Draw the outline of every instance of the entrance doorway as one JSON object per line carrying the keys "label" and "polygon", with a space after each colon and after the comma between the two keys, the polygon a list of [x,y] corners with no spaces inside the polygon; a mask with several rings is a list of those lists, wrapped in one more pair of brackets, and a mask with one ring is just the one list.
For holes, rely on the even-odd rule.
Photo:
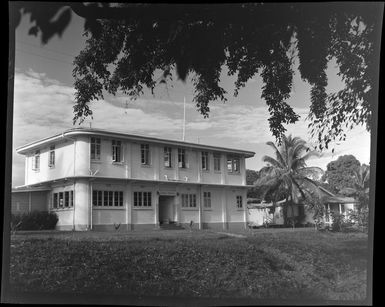
{"label": "entrance doorway", "polygon": [[174,217],[175,215],[174,209],[175,207],[175,196],[166,196],[160,195],[159,198],[159,221],[160,225],[165,224],[171,224],[175,223]]}

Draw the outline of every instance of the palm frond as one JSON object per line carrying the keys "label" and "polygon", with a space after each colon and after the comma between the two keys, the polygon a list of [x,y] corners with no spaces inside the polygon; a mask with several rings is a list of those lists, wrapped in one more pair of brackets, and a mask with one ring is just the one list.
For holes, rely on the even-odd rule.
{"label": "palm frond", "polygon": [[306,177],[310,174],[311,175],[322,175],[324,174],[324,170],[318,167],[305,167],[297,169],[297,173],[305,177]]}
{"label": "palm frond", "polygon": [[265,143],[270,146],[275,150],[275,154],[277,158],[276,160],[278,160],[282,165],[286,165],[286,163],[279,150],[273,142],[269,141],[270,142]]}
{"label": "palm frond", "polygon": [[285,168],[285,167],[281,162],[277,160],[272,157],[268,156],[263,156],[262,159],[262,161],[268,163],[274,167],[281,168]]}
{"label": "palm frond", "polygon": [[305,155],[298,157],[293,160],[293,165],[294,169],[306,166],[306,161],[313,156],[319,156],[320,154],[316,151],[310,151],[305,154]]}

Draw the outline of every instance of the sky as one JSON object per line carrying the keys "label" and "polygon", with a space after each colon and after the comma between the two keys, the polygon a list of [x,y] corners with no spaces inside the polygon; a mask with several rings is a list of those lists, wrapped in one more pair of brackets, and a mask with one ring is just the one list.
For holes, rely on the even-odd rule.
{"label": "sky", "polygon": [[[241,89],[237,97],[233,97],[234,77],[228,77],[224,69],[221,79],[221,85],[227,92],[228,103],[216,102],[211,103],[209,118],[203,118],[196,109],[193,101],[193,88],[188,79],[186,83],[177,80],[156,89],[154,96],[148,92],[134,103],[126,96],[121,95],[113,96],[106,95],[102,101],[93,102],[90,106],[94,114],[93,119],[87,119],[81,126],[176,140],[182,140],[183,110],[183,99],[186,98],[186,141],[254,151],[256,156],[246,160],[246,168],[258,170],[265,165],[261,158],[265,155],[273,155],[273,150],[265,143],[275,140],[269,129],[267,120],[269,115],[265,101],[261,98],[262,82],[260,77],[256,76],[247,83],[245,88]],[[72,21],[61,37],[56,36],[49,41],[47,45],[42,45],[39,38],[27,34],[31,26],[28,15],[24,16],[16,32],[15,82],[14,97],[13,152],[12,187],[24,185],[24,156],[17,154],[15,149],[30,142],[59,133],[67,129],[77,127],[72,125],[74,98],[74,92],[72,72],[72,63],[74,58],[85,45],[85,39],[82,35],[85,20],[72,13]],[[370,160],[370,135],[364,127],[359,126],[348,132],[346,141],[333,144],[329,151],[322,152],[322,156],[308,161],[308,166],[318,166],[325,169],[327,164],[341,155],[352,154],[362,163],[368,164]],[[312,142],[307,126],[309,122],[306,120],[310,104],[310,85],[300,79],[299,71],[295,68],[294,84],[289,103],[300,116],[300,120],[295,124],[286,126],[288,134],[301,137],[308,142]],[[341,88],[343,84],[337,75],[338,70],[335,63],[329,63],[327,72],[329,81],[328,91],[332,92]],[[331,153],[333,146],[335,151]]]}

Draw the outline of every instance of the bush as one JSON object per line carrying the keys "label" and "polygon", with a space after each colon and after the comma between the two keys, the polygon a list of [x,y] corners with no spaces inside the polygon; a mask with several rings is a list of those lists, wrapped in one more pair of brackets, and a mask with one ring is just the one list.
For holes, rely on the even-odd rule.
{"label": "bush", "polygon": [[357,211],[349,210],[347,216],[350,222],[353,224],[357,225],[363,232],[367,232],[368,228],[368,224],[369,212],[368,208],[363,208]]}
{"label": "bush", "polygon": [[56,213],[49,212],[45,211],[33,211],[29,213],[20,214],[16,215],[12,214],[11,219],[11,230],[48,230],[55,229],[56,223],[57,225],[58,219]]}
{"label": "bush", "polygon": [[346,231],[350,226],[351,228],[352,224],[349,220],[346,220],[344,215],[339,213],[333,212],[332,213],[332,227],[331,225],[332,231],[336,231],[340,232],[341,231]]}

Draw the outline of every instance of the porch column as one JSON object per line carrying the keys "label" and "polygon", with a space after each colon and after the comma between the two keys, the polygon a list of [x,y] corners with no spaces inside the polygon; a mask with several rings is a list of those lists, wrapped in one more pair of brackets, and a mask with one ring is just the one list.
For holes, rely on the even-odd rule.
{"label": "porch column", "polygon": [[159,159],[156,159],[156,157],[164,157],[161,154],[159,146],[155,146],[157,147],[153,148],[154,155],[153,164],[153,168],[154,172],[153,177],[154,175],[154,180],[159,180],[160,168],[160,163]]}
{"label": "porch column", "polygon": [[92,230],[92,226],[93,222],[92,220],[93,210],[93,179],[90,179],[89,186],[90,193],[89,194],[89,200],[90,198],[89,207],[89,217],[88,230]]}
{"label": "porch column", "polygon": [[201,201],[202,193],[202,187],[203,186],[199,185],[198,189],[197,206],[198,204],[199,213],[198,218],[199,228],[201,231],[202,227],[202,199]]}
{"label": "porch column", "polygon": [[244,210],[244,228],[247,229],[247,212],[248,214],[247,205],[247,190],[245,189],[242,194],[243,195],[242,198],[242,206]]}
{"label": "porch column", "polygon": [[174,167],[175,171],[175,180],[179,180],[179,172],[178,155],[178,149],[174,148],[176,149],[172,149],[172,156],[174,161],[172,161],[172,166]]}
{"label": "porch column", "polygon": [[180,197],[181,199],[178,187],[176,187],[176,196],[174,197],[175,207],[175,221],[178,225],[180,222]]}
{"label": "porch column", "polygon": [[341,204],[339,204],[339,213],[342,214]]}
{"label": "porch column", "polygon": [[223,188],[221,190],[221,198],[222,210],[222,214],[223,230],[226,230],[227,228],[227,212],[226,195],[226,190],[227,189]]}
{"label": "porch column", "polygon": [[155,219],[154,224],[155,224],[155,228],[159,228],[160,224],[159,223],[159,184],[157,184],[153,190],[153,194],[154,194],[153,198],[154,208],[154,215]]}
{"label": "porch column", "polygon": [[200,160],[201,156],[200,151],[196,151],[197,161],[197,181],[200,182],[201,182],[201,165]]}
{"label": "porch column", "polygon": [[227,172],[227,158],[226,154],[221,154],[221,159],[220,163],[221,171],[221,184],[225,184],[227,182],[226,178]]}
{"label": "porch column", "polygon": [[123,152],[124,161],[125,169],[125,177],[126,179],[131,178],[131,160],[130,162],[131,156],[131,144],[129,143],[124,143]]}
{"label": "porch column", "polygon": [[133,229],[132,220],[132,183],[130,182],[128,182],[126,186],[125,193],[124,202],[125,200],[126,216],[126,220],[127,230],[131,230]]}
{"label": "porch column", "polygon": [[129,178],[133,178],[133,150],[134,152],[133,147],[134,147],[133,144],[129,143],[128,143],[129,159]]}

